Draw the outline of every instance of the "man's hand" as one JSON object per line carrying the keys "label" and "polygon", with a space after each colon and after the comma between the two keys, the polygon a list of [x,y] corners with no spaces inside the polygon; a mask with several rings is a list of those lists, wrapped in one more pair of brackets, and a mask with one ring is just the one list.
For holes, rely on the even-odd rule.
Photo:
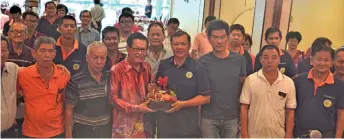
{"label": "man's hand", "polygon": [[173,107],[171,109],[164,111],[167,113],[172,113],[178,111],[185,106],[185,101],[178,101],[171,105]]}
{"label": "man's hand", "polygon": [[55,66],[59,69],[63,70],[63,74],[65,74],[70,77],[70,72],[64,65],[58,64]]}
{"label": "man's hand", "polygon": [[149,100],[145,102],[137,106],[139,107],[137,108],[139,112],[147,113],[150,112],[155,112],[155,111],[147,107],[147,104],[151,101]]}

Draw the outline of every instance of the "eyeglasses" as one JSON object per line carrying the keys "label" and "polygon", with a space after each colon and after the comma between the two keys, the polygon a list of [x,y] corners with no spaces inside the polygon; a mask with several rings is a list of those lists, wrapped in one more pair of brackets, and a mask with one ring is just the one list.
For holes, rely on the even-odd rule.
{"label": "eyeglasses", "polygon": [[22,35],[26,33],[25,30],[19,30],[21,31],[15,30],[11,30],[10,32],[16,35],[21,34]]}
{"label": "eyeglasses", "polygon": [[142,52],[145,53],[147,52],[147,49],[143,48],[132,48],[133,52],[136,53]]}
{"label": "eyeglasses", "polygon": [[38,21],[36,20],[25,20],[25,22],[32,23],[36,23]]}

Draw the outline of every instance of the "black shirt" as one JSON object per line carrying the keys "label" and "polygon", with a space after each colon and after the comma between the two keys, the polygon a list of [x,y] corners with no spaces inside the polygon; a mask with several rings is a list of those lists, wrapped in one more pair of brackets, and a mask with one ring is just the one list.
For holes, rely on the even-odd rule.
{"label": "black shirt", "polygon": [[19,55],[14,51],[13,46],[10,47],[8,60],[6,61],[11,62],[12,62],[16,64],[20,67],[27,67],[33,64],[34,63],[34,59],[31,52],[32,50],[32,49],[25,45],[21,46],[23,47],[22,49],[22,53]]}
{"label": "black shirt", "polygon": [[[107,56],[105,65],[104,69],[107,71],[110,71],[113,65],[112,64],[111,59]],[[119,53],[121,56],[119,60],[116,64],[122,61],[126,58],[127,55],[123,53]]]}
{"label": "black shirt", "polygon": [[145,12],[149,10],[150,11],[144,14],[149,18],[151,18],[152,12],[152,7],[153,9],[152,5],[146,5],[145,10]]}
{"label": "black shirt", "polygon": [[10,25],[9,24],[11,20],[6,22],[5,23],[3,27],[3,35],[8,36],[9,28],[10,30]]}
{"label": "black shirt", "polygon": [[[278,68],[282,71],[281,69],[285,70],[283,71],[285,72],[281,72],[291,78],[297,75],[297,71],[294,65],[292,58],[290,54],[284,50],[281,51],[284,53],[284,54],[280,56],[280,65],[279,63]],[[256,72],[262,68],[262,64],[260,62],[261,52],[259,52],[256,57],[255,62],[254,72]]]}
{"label": "black shirt", "polygon": [[78,48],[74,51],[64,60],[63,61],[63,57],[61,47],[63,46],[56,46],[56,55],[53,61],[54,61],[55,64],[60,64],[64,65],[70,72],[72,76],[73,75],[79,71],[79,70],[85,66],[86,62],[86,54],[87,50],[86,46],[85,46],[79,42],[78,43]]}
{"label": "black shirt", "polygon": [[[206,96],[210,95],[209,81],[205,73],[204,69],[200,64],[190,57],[188,57],[183,65],[179,67],[174,64],[174,56],[173,56],[165,60],[161,61],[157,75],[157,78],[167,76],[168,78],[168,88],[172,90],[176,93],[178,100],[185,101],[193,98],[198,95]],[[187,137],[199,137],[198,133],[199,126],[198,107],[189,107],[187,108],[183,108],[176,112],[172,113],[168,113],[160,112],[156,113],[157,119],[158,134],[157,134],[159,138],[164,138]]]}

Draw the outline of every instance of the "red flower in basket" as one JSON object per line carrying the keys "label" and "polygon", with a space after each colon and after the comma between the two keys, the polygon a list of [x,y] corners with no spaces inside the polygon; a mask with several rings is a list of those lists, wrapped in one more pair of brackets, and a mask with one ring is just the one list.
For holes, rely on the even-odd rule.
{"label": "red flower in basket", "polygon": [[168,77],[166,76],[162,77],[160,77],[158,78],[158,82],[157,82],[159,86],[163,87],[164,90],[168,89],[167,88],[168,81]]}

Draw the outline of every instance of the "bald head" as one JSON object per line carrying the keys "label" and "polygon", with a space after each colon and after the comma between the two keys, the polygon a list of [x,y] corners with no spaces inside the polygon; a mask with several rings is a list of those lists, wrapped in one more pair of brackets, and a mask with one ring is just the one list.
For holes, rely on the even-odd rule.
{"label": "bald head", "polygon": [[89,46],[87,48],[87,52],[86,59],[88,63],[88,69],[90,70],[91,74],[94,73],[94,74],[101,73],[105,65],[107,56],[107,50],[106,46],[102,43],[98,41],[96,41],[89,44]]}
{"label": "bald head", "polygon": [[13,43],[23,43],[26,38],[28,31],[26,26],[22,23],[13,23],[15,24],[11,25],[8,35],[10,39],[11,39]]}
{"label": "bald head", "polygon": [[102,44],[104,43],[97,41],[96,41],[92,42],[92,43],[88,45],[87,50],[87,54],[88,56],[91,52],[95,51],[99,51],[100,50],[101,51],[105,51],[107,54],[107,49],[105,45],[106,44]]}

